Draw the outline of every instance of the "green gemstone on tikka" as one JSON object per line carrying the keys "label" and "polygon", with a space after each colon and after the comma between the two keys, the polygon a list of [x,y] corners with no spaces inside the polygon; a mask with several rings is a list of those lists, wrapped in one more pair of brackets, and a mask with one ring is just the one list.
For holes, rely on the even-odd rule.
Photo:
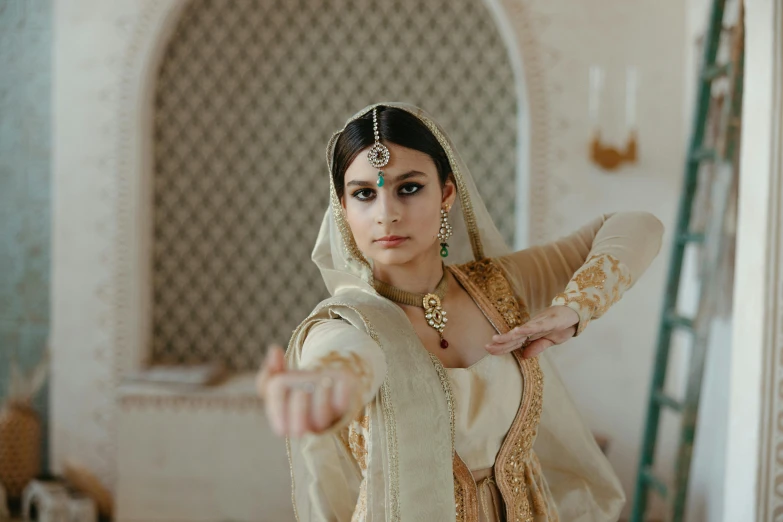
{"label": "green gemstone on tikka", "polygon": [[379,171],[378,175],[377,184],[378,187],[383,187],[384,185],[384,176],[382,171]]}

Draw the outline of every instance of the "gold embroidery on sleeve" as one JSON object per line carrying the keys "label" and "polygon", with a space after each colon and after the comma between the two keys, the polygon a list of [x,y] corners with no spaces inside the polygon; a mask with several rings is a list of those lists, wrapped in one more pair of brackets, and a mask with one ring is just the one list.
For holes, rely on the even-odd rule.
{"label": "gold embroidery on sleeve", "polygon": [[346,371],[351,373],[359,378],[362,393],[365,393],[370,387],[372,383],[372,372],[365,361],[357,353],[340,353],[336,351],[330,351],[325,355],[317,359],[313,367],[315,369],[329,369]]}
{"label": "gold embroidery on sleeve", "polygon": [[631,277],[628,268],[611,255],[605,254],[591,256],[576,273],[567,286],[564,292],[557,295],[551,304],[569,306],[577,311],[580,317],[578,333],[582,332],[590,320],[601,317],[605,312],[621,298],[623,294],[631,285]]}
{"label": "gold embroidery on sleeve", "polygon": [[369,415],[361,415],[349,426],[348,433],[348,444],[351,452],[363,473],[367,470],[366,460],[367,456],[367,439],[369,427]]}
{"label": "gold embroidery on sleeve", "polygon": [[587,265],[577,273],[573,279],[579,290],[583,290],[590,287],[594,287],[599,289],[603,289],[607,276],[603,268],[600,264],[590,264],[589,260]]}

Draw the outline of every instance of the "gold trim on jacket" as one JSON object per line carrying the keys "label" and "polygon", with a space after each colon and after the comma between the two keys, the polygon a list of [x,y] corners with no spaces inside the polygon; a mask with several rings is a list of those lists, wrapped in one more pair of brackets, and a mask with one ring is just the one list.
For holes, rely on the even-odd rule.
{"label": "gold trim on jacket", "polygon": [[[529,359],[522,358],[521,350],[513,351],[523,377],[523,393],[519,409],[510,429],[502,444],[494,465],[495,479],[506,506],[506,519],[510,522],[532,522],[537,515],[551,522],[556,520],[556,511],[548,509],[547,502],[539,486],[544,479],[532,448],[541,416],[543,395],[543,375],[537,358]],[[484,259],[449,268],[498,332],[504,333],[528,320],[529,314],[524,303],[517,301],[503,272],[491,259]],[[455,452],[454,465],[455,495],[458,522],[473,522],[478,520],[477,485],[462,459]]]}

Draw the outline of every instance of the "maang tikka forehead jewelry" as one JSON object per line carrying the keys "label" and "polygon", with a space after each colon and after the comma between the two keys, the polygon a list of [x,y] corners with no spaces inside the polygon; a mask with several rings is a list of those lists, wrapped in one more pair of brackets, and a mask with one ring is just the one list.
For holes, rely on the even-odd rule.
{"label": "maang tikka forehead jewelry", "polygon": [[[388,164],[390,156],[388,148],[380,142],[378,127],[377,111],[377,107],[373,109],[373,127],[375,142],[368,153],[368,158],[371,165],[376,168],[380,169]],[[383,187],[384,183],[384,174],[381,169],[378,173],[377,184],[378,187]]]}

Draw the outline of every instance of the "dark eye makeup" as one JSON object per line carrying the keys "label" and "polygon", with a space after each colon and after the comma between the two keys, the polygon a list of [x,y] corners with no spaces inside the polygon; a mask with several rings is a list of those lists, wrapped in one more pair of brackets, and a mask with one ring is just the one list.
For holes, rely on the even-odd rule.
{"label": "dark eye makeup", "polygon": [[[405,197],[414,195],[420,191],[424,186],[418,183],[410,182],[412,183],[406,183],[401,186],[398,191],[399,195]],[[364,188],[354,191],[351,196],[360,201],[369,201],[375,197],[375,189]]]}

